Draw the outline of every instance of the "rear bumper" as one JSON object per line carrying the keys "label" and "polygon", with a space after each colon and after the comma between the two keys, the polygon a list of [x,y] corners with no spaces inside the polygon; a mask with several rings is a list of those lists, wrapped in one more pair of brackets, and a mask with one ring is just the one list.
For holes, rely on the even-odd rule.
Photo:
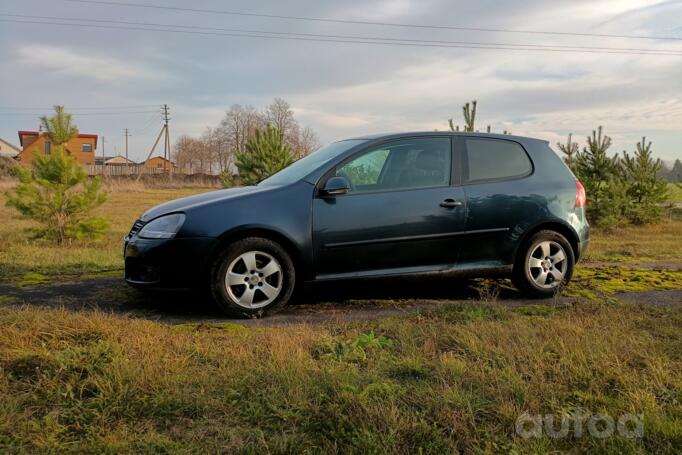
{"label": "rear bumper", "polygon": [[203,237],[197,238],[162,239],[143,239],[134,237],[127,240],[124,247],[125,273],[125,279],[128,284],[135,287],[149,289],[188,289],[196,287],[206,278],[207,268],[207,261],[216,239]]}
{"label": "rear bumper", "polygon": [[578,246],[578,250],[576,258],[576,262],[582,258],[583,258],[586,251],[589,245],[589,238],[587,238],[579,242]]}

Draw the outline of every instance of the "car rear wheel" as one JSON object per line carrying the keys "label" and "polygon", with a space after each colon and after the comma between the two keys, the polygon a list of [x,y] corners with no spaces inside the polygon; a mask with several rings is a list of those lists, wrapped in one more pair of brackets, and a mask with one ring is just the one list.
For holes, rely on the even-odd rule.
{"label": "car rear wheel", "polygon": [[217,259],[212,272],[211,288],[212,296],[222,311],[229,315],[243,317],[257,317],[285,305],[291,297],[295,282],[295,272],[293,263],[287,252],[276,242],[264,238],[252,237],[235,242]]}
{"label": "car rear wheel", "polygon": [[575,264],[575,259],[573,250],[566,238],[555,231],[543,230],[533,235],[522,247],[514,265],[512,279],[515,286],[526,295],[533,297],[549,297],[554,295],[570,282]]}

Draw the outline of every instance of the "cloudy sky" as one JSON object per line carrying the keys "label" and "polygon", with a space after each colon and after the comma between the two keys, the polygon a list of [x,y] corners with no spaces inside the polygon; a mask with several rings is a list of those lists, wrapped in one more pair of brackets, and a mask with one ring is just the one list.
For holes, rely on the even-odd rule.
{"label": "cloudy sky", "polygon": [[[666,160],[682,158],[682,55],[653,55],[477,49],[310,41],[228,36],[224,29],[344,36],[378,37],[395,39],[517,44],[682,51],[682,1],[609,0],[529,1],[490,0],[472,1],[433,0],[253,1],[111,0],[126,5],[84,3],[65,0],[1,0],[0,11],[0,136],[17,144],[17,129],[37,129],[39,113],[48,113],[51,105],[64,104],[73,112],[80,131],[106,136],[106,154],[123,153],[124,127],[131,130],[130,147],[133,158],[145,157],[161,124],[158,106],[167,102],[172,112],[171,135],[198,134],[219,122],[226,108],[235,103],[263,106],[278,95],[291,103],[300,122],[313,128],[324,142],[366,133],[413,130],[446,129],[449,116],[461,123],[461,104],[472,99],[479,100],[478,127],[544,138],[554,143],[571,131],[581,142],[600,123],[615,142],[612,151],[631,150],[643,134],[653,141],[655,154]],[[609,36],[559,35],[481,31],[285,19],[223,13],[219,11],[371,22],[596,34]],[[149,27],[130,23],[163,24],[156,29],[180,26],[190,34],[131,29]],[[133,7],[129,3],[218,11],[206,12]],[[612,35],[666,37],[671,39],[616,38]],[[94,28],[86,24],[119,28]]]}

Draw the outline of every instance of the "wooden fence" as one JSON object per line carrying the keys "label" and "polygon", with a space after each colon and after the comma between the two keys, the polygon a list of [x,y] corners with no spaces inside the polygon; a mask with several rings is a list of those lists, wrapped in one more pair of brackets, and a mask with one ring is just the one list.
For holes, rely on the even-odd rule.
{"label": "wooden fence", "polygon": [[167,174],[169,173],[186,175],[196,173],[184,168],[173,168],[172,170],[161,168],[148,167],[137,165],[83,165],[89,175],[119,176],[128,175],[136,175],[140,174],[147,175],[154,175]]}

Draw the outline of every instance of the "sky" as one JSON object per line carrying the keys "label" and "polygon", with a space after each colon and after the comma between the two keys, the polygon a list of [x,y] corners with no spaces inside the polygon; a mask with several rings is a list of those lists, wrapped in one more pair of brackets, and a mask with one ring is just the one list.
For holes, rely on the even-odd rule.
{"label": "sky", "polygon": [[[199,0],[114,0],[118,5],[56,0],[1,0],[0,5],[0,137],[18,144],[17,131],[37,129],[39,114],[49,114],[52,106],[59,103],[75,114],[74,120],[81,132],[103,135],[106,156],[124,153],[124,129],[128,127],[131,159],[145,158],[161,126],[160,105],[168,103],[171,113],[170,136],[201,134],[207,126],[217,126],[230,104],[250,104],[261,108],[278,96],[290,102],[300,123],[314,128],[323,143],[371,133],[447,129],[449,117],[462,124],[461,105],[475,98],[478,102],[477,127],[547,139],[553,146],[570,132],[582,147],[588,134],[600,124],[613,139],[612,152],[632,151],[643,135],[653,142],[654,155],[668,161],[682,157],[682,55],[653,55],[478,49],[308,41],[226,36],[223,30],[211,35],[47,24],[65,20],[35,18],[41,16],[77,19],[91,25],[134,27],[121,21],[182,26],[191,31],[221,28],[324,35],[351,35],[409,40],[427,40],[682,51],[682,1],[604,0],[455,1],[451,0],[237,1]],[[258,14],[354,21],[573,33],[554,35],[341,23],[124,6],[120,2]],[[608,36],[581,36],[574,33],[659,37],[668,39],[637,39]]]}

